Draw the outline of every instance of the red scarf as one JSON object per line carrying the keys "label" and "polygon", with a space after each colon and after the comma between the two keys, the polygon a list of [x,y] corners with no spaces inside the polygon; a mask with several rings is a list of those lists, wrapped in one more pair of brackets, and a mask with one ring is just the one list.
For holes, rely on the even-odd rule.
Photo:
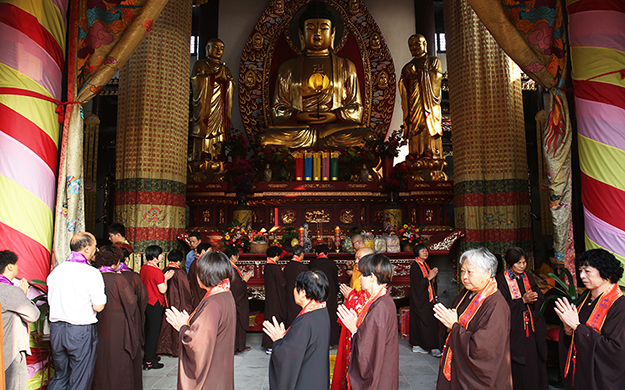
{"label": "red scarf", "polygon": [[[491,278],[486,286],[479,293],[474,296],[472,300],[464,311],[459,317],[458,322],[462,327],[466,329],[471,321],[479,310],[486,299],[498,291],[497,284],[495,278]],[[450,347],[448,347],[448,343],[450,335],[448,335],[443,352],[443,356],[441,360],[441,364],[445,378],[449,381],[451,381],[451,364],[453,353]],[[459,302],[455,308],[459,307],[470,291],[467,291]]]}
{"label": "red scarf", "polygon": [[243,279],[243,275],[239,268],[235,265],[237,264],[231,262],[232,265],[235,270],[236,268],[236,270],[242,279]]}
{"label": "red scarf", "polygon": [[387,291],[386,284],[383,284],[382,287],[375,296],[374,296],[369,300],[366,303],[358,315],[357,322],[356,324],[357,328],[361,325],[365,318],[372,304],[378,299],[387,293]]}
{"label": "red scarf", "polygon": [[169,262],[171,263],[168,263],[168,267],[170,267],[180,269],[180,267],[177,263],[173,262]]}
{"label": "red scarf", "polygon": [[[217,285],[209,289],[202,299],[202,301],[218,293],[227,292],[225,291],[230,291],[230,280],[228,279],[224,279]],[[196,308],[190,315],[188,320],[187,325],[190,326],[191,321],[195,314],[196,314],[197,308],[196,306]],[[200,306],[198,303],[198,307]]]}
{"label": "red scarf", "polygon": [[302,259],[299,256],[295,255],[294,255],[292,259],[294,261],[296,261],[302,263]]}
{"label": "red scarf", "polygon": [[[512,299],[521,299],[522,295],[520,291],[519,280],[523,280],[524,287],[526,292],[532,292],[531,286],[527,275],[524,271],[519,277],[515,277],[510,267],[505,269],[504,274],[507,284],[509,288]],[[529,337],[529,330],[531,325],[532,332],[536,332],[535,331],[533,316],[532,311],[529,306],[529,304],[526,304],[527,310],[524,311],[524,328],[526,333],[526,337]]]}
{"label": "red scarf", "polygon": [[[593,329],[599,334],[601,334],[601,330],[609,310],[616,300],[622,296],[623,294],[618,284],[614,283],[598,297],[594,308],[585,324]],[[572,384],[574,383],[576,359],[577,352],[574,343],[574,338],[575,332],[573,332],[571,343],[568,351],[564,374],[565,378],[567,377],[572,363]],[[577,306],[578,313],[580,312],[591,293],[589,292],[584,299],[581,304]]]}
{"label": "red scarf", "polygon": [[[426,279],[429,278],[429,274],[431,270],[427,263],[425,261],[421,260],[417,257],[415,261],[419,266],[423,274]],[[431,281],[429,279],[428,282],[428,286],[429,302],[435,302],[434,294]]]}
{"label": "red scarf", "polygon": [[[306,304],[299,313],[296,318],[297,318],[302,315],[319,309],[326,308],[326,302],[321,302],[313,300],[312,300]],[[288,329],[287,327],[286,333],[290,329],[290,325]]]}
{"label": "red scarf", "polygon": [[278,263],[271,258],[267,258],[267,260],[266,260],[268,264],[276,264]]}

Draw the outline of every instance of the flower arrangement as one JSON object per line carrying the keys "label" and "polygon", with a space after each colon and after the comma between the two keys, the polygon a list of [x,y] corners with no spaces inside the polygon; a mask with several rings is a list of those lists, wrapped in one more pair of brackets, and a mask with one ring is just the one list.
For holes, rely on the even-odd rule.
{"label": "flower arrangement", "polygon": [[243,132],[239,130],[234,129],[230,129],[230,137],[225,141],[221,143],[221,147],[225,152],[226,156],[246,156],[250,149],[250,142]]}
{"label": "flower arrangement", "polygon": [[376,162],[377,156],[371,149],[371,148],[366,145],[362,147],[351,147],[343,149],[341,153],[340,157],[342,164],[348,165],[357,164],[365,164],[370,165]]}
{"label": "flower arrangement", "polygon": [[419,235],[420,230],[418,226],[411,223],[402,225],[397,234],[400,239],[402,244],[408,244],[413,246],[418,244],[423,243],[423,239],[420,234]]}
{"label": "flower arrangement", "polygon": [[407,162],[405,161],[394,166],[389,177],[384,179],[384,185],[387,191],[394,191],[406,188],[410,173],[410,169]]}
{"label": "flower arrangement", "polygon": [[227,177],[229,181],[237,192],[241,192],[246,193],[248,190],[255,177],[255,170],[251,163],[247,160],[241,160],[236,163],[226,163],[225,168],[227,172]]}
{"label": "flower arrangement", "polygon": [[236,249],[242,250],[245,252],[249,252],[250,244],[254,238],[254,232],[249,225],[247,226],[242,225],[237,221],[235,220],[225,229],[222,232],[223,237],[221,241],[224,247],[232,247]]}
{"label": "flower arrangement", "polygon": [[407,140],[403,138],[404,130],[403,124],[399,129],[395,130],[387,137],[387,133],[380,129],[373,129],[373,136],[366,140],[365,141],[365,148],[368,148],[373,155],[381,157],[397,157],[399,154],[399,148],[407,144]]}

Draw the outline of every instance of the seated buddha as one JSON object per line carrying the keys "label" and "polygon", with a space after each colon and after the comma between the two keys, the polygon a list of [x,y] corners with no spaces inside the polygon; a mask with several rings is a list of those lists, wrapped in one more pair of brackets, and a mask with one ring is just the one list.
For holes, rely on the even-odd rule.
{"label": "seated buddha", "polygon": [[293,148],[318,147],[346,147],[362,145],[364,138],[371,136],[371,130],[362,125],[363,108],[361,99],[357,72],[354,63],[333,53],[335,33],[334,17],[324,2],[310,2],[299,19],[299,35],[304,54],[296,58],[283,62],[279,68],[272,105],[272,113],[273,125],[263,131],[261,138],[262,145],[281,145]]}

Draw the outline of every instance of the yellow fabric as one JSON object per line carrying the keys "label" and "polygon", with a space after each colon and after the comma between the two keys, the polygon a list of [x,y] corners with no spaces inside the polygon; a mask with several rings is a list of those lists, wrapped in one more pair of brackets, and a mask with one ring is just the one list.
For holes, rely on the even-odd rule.
{"label": "yellow fabric", "polygon": [[[585,234],[585,244],[586,250],[599,249],[609,250],[608,249],[601,246],[593,241]],[[611,253],[620,261],[623,266],[624,268],[625,266],[625,257],[622,256],[613,252],[609,252]],[[625,286],[625,273],[618,283],[622,286]]]}
{"label": "yellow fabric", "polygon": [[361,274],[361,272],[354,268],[353,273],[350,280],[350,287],[356,291],[360,291],[361,287],[359,278]]}
{"label": "yellow fabric", "polygon": [[[36,196],[30,192],[3,175],[0,175],[0,217],[0,221],[18,231],[38,242],[48,250],[51,248],[52,212],[49,207]],[[27,210],[28,212],[20,213],[16,213],[16,210]]]}
{"label": "yellow fabric", "polygon": [[36,17],[40,24],[50,32],[61,48],[62,52],[65,52],[65,40],[66,40],[64,23],[65,15],[61,15],[60,11],[52,0],[0,0],[0,2],[11,4]]}
{"label": "yellow fabric", "polygon": [[625,151],[619,149],[590,139],[578,134],[580,167],[582,171],[589,176],[599,181],[625,191],[625,177],[614,174],[613,166],[618,162],[625,161]]}
{"label": "yellow fabric", "polygon": [[[572,70],[572,77],[576,80],[587,80],[593,77],[607,73],[622,70],[625,63],[625,52],[619,50],[596,47],[571,47],[571,56],[573,65]],[[615,73],[595,78],[591,81],[601,82],[618,86],[625,87],[625,79],[621,79],[620,73]]]}

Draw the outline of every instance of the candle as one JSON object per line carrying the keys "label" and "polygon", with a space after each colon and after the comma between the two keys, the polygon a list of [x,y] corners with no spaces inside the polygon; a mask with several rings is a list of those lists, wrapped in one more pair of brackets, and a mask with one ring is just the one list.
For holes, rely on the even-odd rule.
{"label": "candle", "polygon": [[316,181],[320,181],[321,179],[321,152],[314,152],[313,155],[313,180]]}
{"label": "candle", "polygon": [[298,181],[302,181],[303,179],[304,168],[303,153],[301,152],[292,153],[296,163],[296,180]]}
{"label": "candle", "polygon": [[326,181],[330,180],[330,154],[331,153],[323,151],[325,152],[322,152],[322,181]]}
{"label": "candle", "polygon": [[333,181],[337,181],[338,179],[338,165],[339,157],[340,153],[337,151],[333,151],[331,154],[330,163],[331,167],[330,169],[331,173],[330,173],[332,182]]}
{"label": "candle", "polygon": [[304,172],[305,180],[308,181],[312,180],[313,172],[313,153],[311,152],[305,152],[304,155]]}
{"label": "candle", "polygon": [[300,227],[299,230],[299,245],[304,246],[304,241],[305,243],[304,237],[305,231],[304,227]]}
{"label": "candle", "polygon": [[341,230],[339,226],[336,226],[334,230],[334,236],[335,246],[336,248],[340,248],[341,238],[340,236]]}

